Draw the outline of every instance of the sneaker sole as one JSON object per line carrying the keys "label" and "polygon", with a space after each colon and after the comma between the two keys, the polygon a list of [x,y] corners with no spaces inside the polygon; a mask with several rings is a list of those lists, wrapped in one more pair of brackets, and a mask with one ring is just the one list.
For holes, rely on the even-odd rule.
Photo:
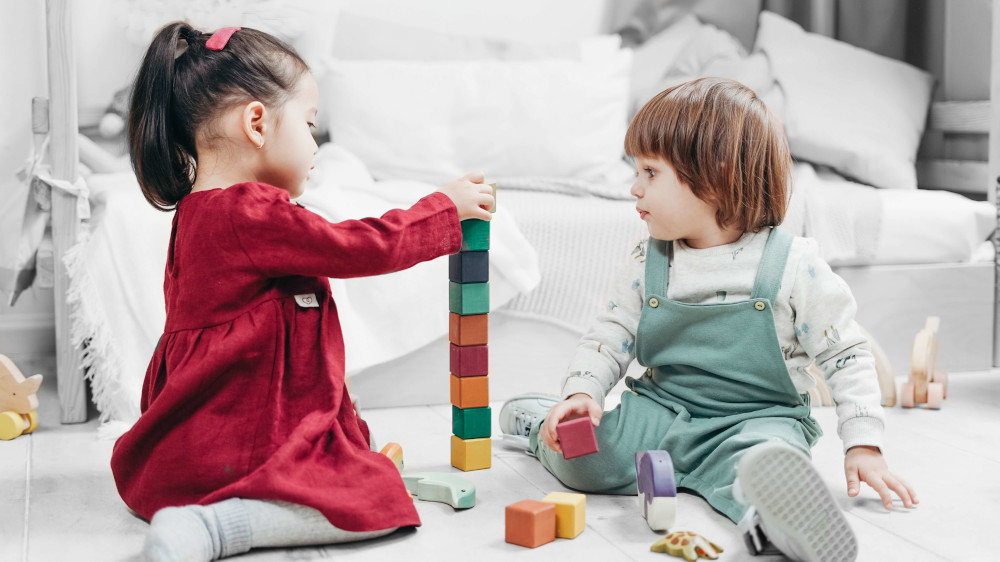
{"label": "sneaker sole", "polygon": [[805,562],[853,562],[858,556],[857,541],[852,529],[829,491],[807,457],[789,445],[774,443],[754,447],[739,461],[738,472],[742,493],[748,504],[753,505],[766,525],[765,532],[782,533],[800,546]]}

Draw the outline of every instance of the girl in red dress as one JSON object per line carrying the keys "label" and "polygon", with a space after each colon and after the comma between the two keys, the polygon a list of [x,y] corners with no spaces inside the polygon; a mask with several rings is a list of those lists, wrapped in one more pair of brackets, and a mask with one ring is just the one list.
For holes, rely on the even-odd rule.
{"label": "girl in red dress", "polygon": [[393,461],[371,450],[367,426],[355,413],[345,389],[343,336],[327,279],[384,274],[460,250],[460,219],[490,220],[493,199],[480,174],[470,174],[421,199],[409,209],[390,211],[381,217],[332,223],[289,201],[301,194],[318,148],[311,133],[317,110],[318,88],[305,63],[291,48],[270,35],[251,29],[226,28],[210,35],[176,22],[162,29],[150,44],[134,84],[128,131],[132,163],[145,198],[157,209],[175,211],[164,281],[166,324],[144,378],[140,419],[115,445],[111,465],[119,492],[126,504],[151,524],[142,555],[149,560],[210,560],[244,552],[252,548],[344,542],[385,535],[400,527],[419,525],[419,519]]}

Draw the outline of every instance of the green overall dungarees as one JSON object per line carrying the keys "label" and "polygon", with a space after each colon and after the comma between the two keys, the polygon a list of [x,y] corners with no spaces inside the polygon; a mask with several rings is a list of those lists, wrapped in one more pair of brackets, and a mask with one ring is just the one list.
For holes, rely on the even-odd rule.
{"label": "green overall dungarees", "polygon": [[693,490],[734,522],[741,518],[746,508],[732,497],[732,489],[740,456],[752,446],[773,439],[784,441],[807,453],[823,432],[810,414],[809,397],[798,393],[790,379],[777,337],[772,310],[793,236],[779,229],[771,230],[757,273],[750,300],[716,303],[690,304],[667,300],[669,243],[650,238],[647,250],[645,300],[637,330],[636,357],[647,370],[641,378],[625,380],[630,392],[624,392],[619,407],[604,413],[596,432],[600,452],[566,461],[537,438],[538,427],[532,428],[531,447],[544,466],[568,487],[583,491],[616,494],[637,494],[634,453],[657,449],[669,451],[674,464],[677,486]]}

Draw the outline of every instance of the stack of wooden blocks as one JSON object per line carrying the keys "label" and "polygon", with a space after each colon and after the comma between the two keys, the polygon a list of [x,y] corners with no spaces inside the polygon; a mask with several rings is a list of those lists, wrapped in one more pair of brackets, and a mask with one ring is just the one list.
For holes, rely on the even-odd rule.
{"label": "stack of wooden blocks", "polygon": [[461,250],[449,258],[449,291],[450,313],[449,331],[450,353],[450,392],[453,425],[451,465],[464,471],[491,468],[491,414],[488,385],[489,366],[488,353],[489,271],[490,222],[470,218],[462,222],[463,241]]}

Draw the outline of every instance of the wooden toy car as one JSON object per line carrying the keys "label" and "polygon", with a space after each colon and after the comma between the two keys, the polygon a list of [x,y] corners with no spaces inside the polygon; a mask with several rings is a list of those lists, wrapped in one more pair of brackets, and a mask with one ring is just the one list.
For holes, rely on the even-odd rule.
{"label": "wooden toy car", "polygon": [[947,374],[936,369],[937,358],[939,349],[939,343],[937,336],[939,317],[928,317],[923,329],[918,332],[911,349],[911,368],[910,377],[907,382],[902,385],[900,392],[900,400],[903,408],[911,408],[918,404],[924,404],[929,408],[935,409],[940,408],[941,403],[947,396]]}
{"label": "wooden toy car", "polygon": [[7,356],[0,354],[0,440],[11,440],[21,435],[33,432],[38,427],[36,411],[38,404],[36,393],[42,382],[42,375],[35,375],[26,379],[17,367]]}

